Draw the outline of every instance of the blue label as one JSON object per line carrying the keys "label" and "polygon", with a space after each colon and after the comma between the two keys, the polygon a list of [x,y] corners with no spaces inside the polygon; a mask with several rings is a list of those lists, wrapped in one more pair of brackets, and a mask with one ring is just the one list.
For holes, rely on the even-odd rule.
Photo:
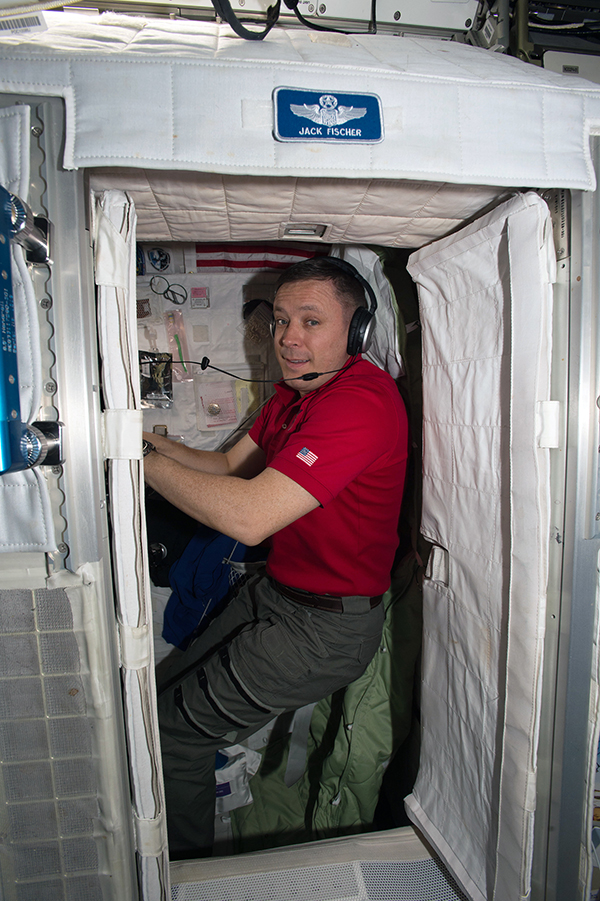
{"label": "blue label", "polygon": [[383,140],[383,123],[380,100],[377,95],[364,93],[358,94],[338,93],[280,87],[275,89],[273,96],[274,108],[274,137],[280,141],[367,143],[375,143]]}
{"label": "blue label", "polygon": [[232,794],[231,784],[229,782],[225,783],[218,783],[216,786],[216,797],[219,798],[228,796]]}
{"label": "blue label", "polygon": [[20,403],[13,293],[11,271],[10,245],[11,233],[11,196],[5,188],[0,185],[0,473],[26,468],[21,461],[20,442],[24,427],[20,420]]}

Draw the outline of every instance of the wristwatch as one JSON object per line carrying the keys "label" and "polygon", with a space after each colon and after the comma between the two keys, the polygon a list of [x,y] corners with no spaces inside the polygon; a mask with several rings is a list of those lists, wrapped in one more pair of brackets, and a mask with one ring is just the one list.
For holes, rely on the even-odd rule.
{"label": "wristwatch", "polygon": [[143,442],[143,456],[144,458],[153,451],[156,451],[156,447],[150,442],[144,439]]}

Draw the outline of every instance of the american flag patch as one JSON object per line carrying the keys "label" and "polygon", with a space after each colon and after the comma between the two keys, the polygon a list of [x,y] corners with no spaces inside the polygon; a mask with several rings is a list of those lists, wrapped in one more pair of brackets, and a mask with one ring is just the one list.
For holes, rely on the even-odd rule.
{"label": "american flag patch", "polygon": [[308,448],[304,447],[295,456],[300,459],[306,463],[311,467],[315,461],[316,462],[318,458],[315,454],[308,450]]}

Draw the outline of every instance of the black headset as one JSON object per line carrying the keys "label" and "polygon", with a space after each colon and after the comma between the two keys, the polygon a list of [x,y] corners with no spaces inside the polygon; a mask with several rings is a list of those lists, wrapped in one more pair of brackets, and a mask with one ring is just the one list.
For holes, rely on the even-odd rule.
{"label": "black headset", "polygon": [[[373,288],[351,263],[336,257],[327,257],[327,260],[359,281],[370,303],[370,308],[357,307],[353,314],[348,330],[347,353],[352,356],[367,352],[371,345],[376,325],[375,314],[377,303]],[[271,323],[271,335],[275,336],[276,324],[274,318]]]}

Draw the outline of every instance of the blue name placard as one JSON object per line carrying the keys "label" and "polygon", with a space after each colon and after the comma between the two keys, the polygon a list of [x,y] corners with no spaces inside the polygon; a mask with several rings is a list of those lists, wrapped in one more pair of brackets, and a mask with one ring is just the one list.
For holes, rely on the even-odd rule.
{"label": "blue name placard", "polygon": [[380,98],[376,95],[365,93],[356,94],[278,87],[273,91],[274,117],[274,137],[280,142],[319,142],[376,143],[383,140],[383,121]]}

